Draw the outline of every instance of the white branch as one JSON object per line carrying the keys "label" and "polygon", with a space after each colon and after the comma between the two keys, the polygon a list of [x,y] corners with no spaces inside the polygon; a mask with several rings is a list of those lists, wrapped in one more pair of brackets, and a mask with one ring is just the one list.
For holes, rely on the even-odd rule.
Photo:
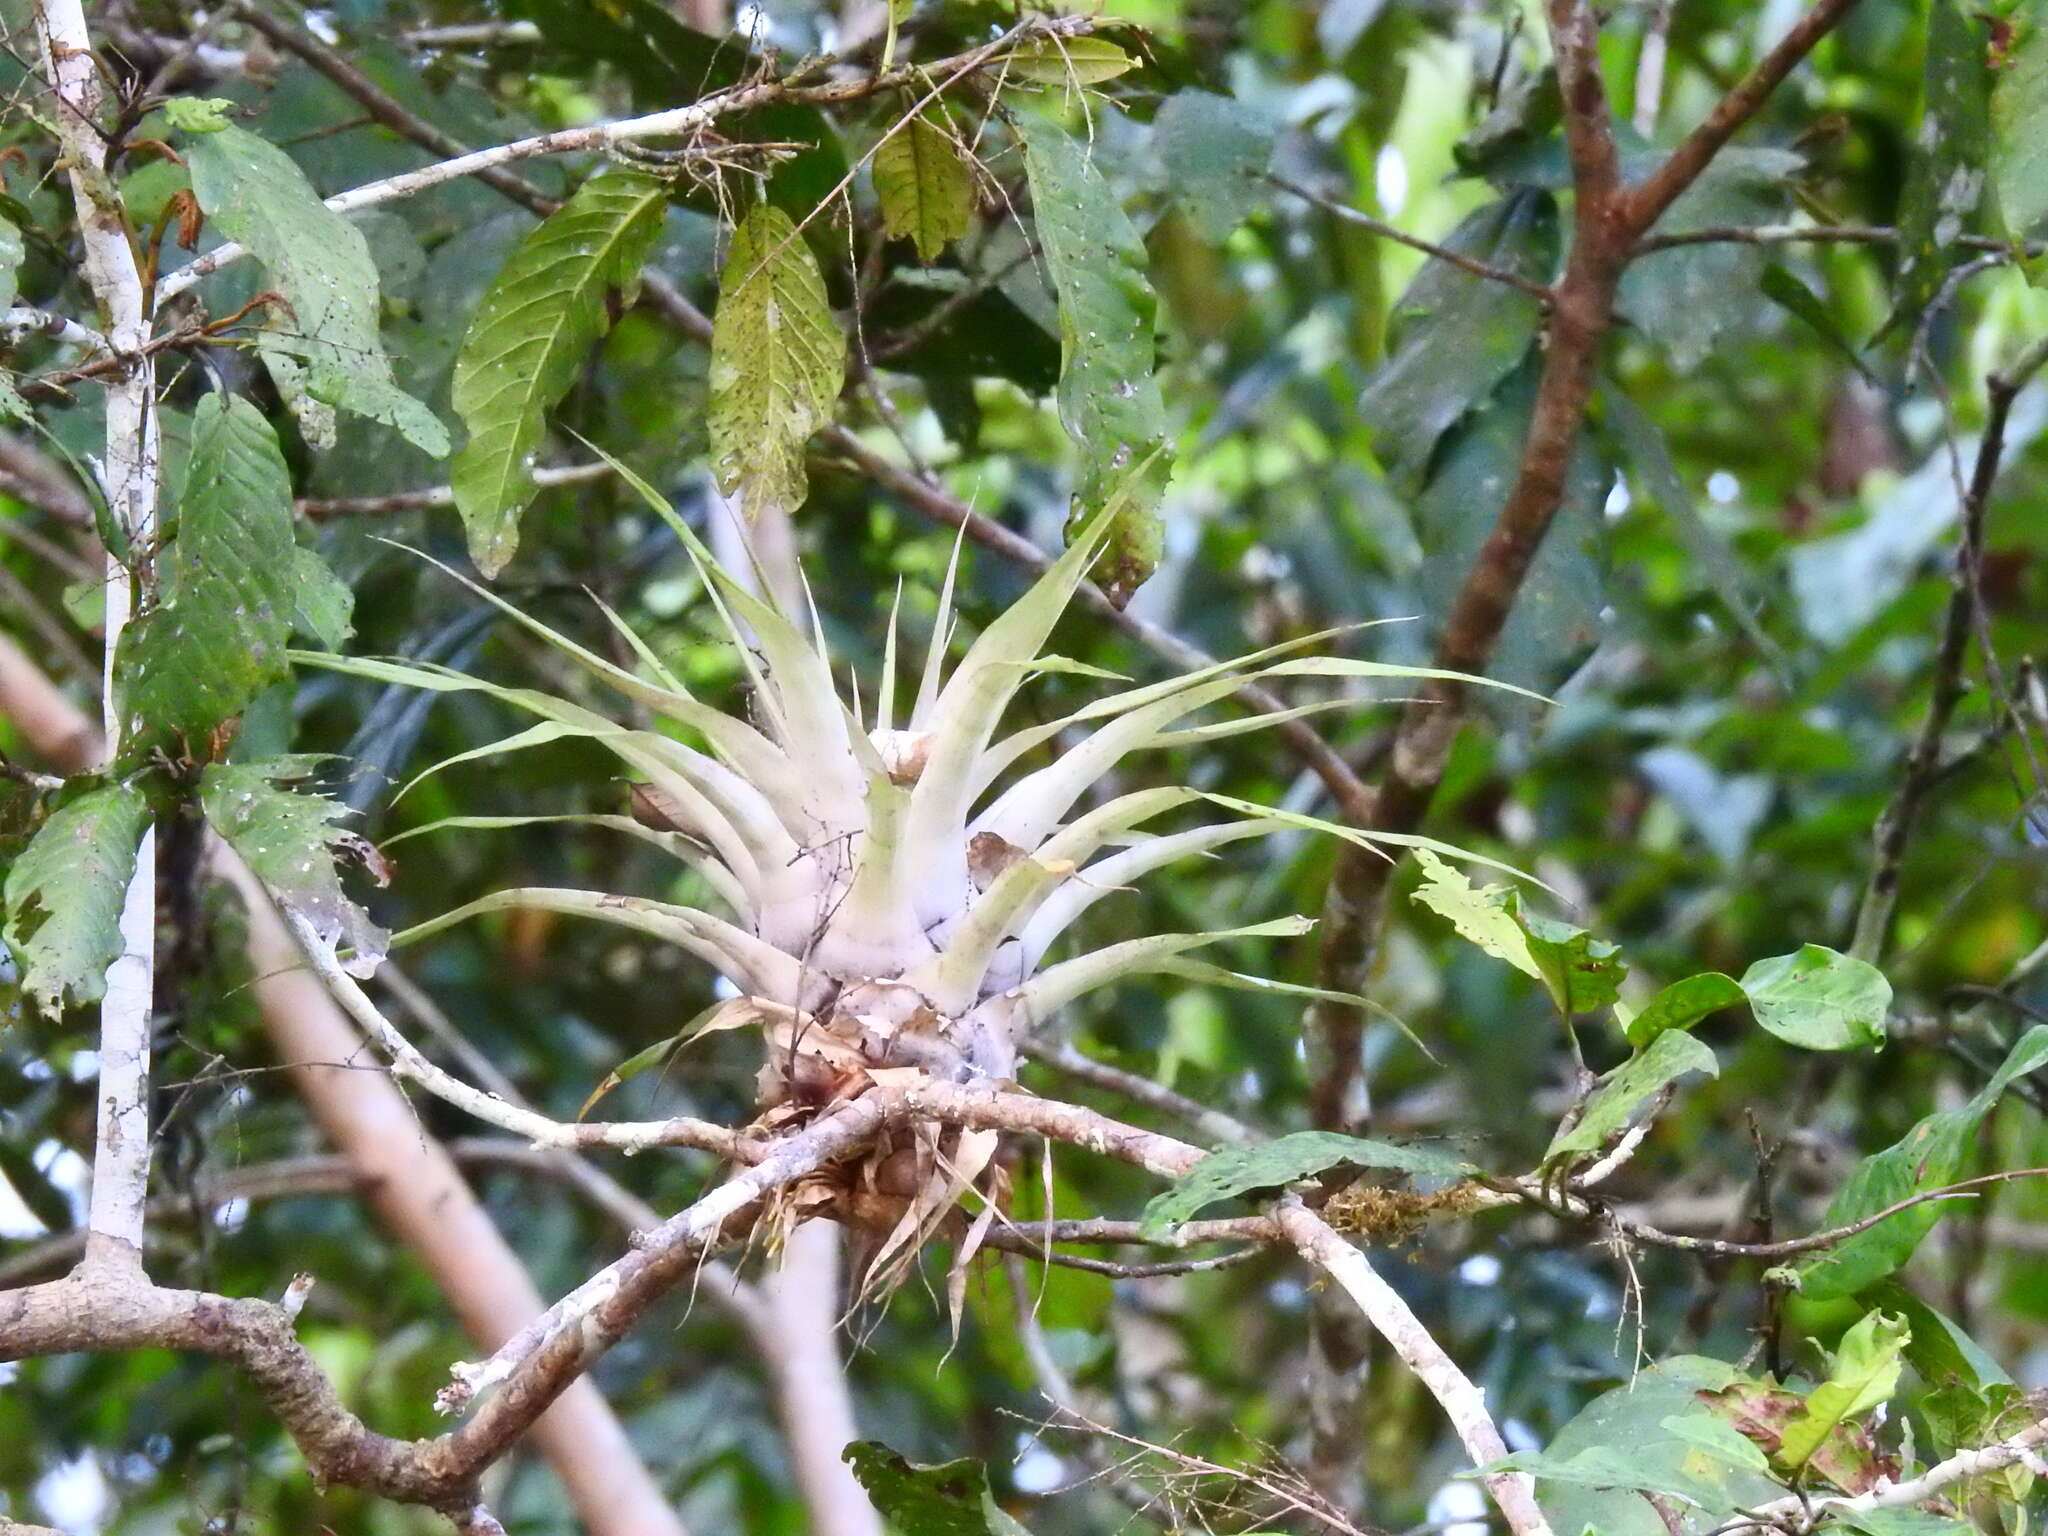
{"label": "white branch", "polygon": [[[1483,1465],[1504,1458],[1509,1452],[1487,1409],[1482,1392],[1451,1359],[1395,1290],[1372,1268],[1364,1255],[1291,1195],[1275,1206],[1275,1216],[1304,1259],[1325,1272],[1348,1294],[1445,1411],[1474,1462]],[[1496,1473],[1484,1479],[1516,1536],[1550,1536],[1550,1529],[1536,1501],[1534,1481],[1525,1473]]]}
{"label": "white branch", "polygon": [[66,344],[81,347],[90,352],[111,353],[113,348],[105,336],[68,317],[27,306],[15,305],[0,316],[0,336],[13,343],[32,335],[48,336]]}
{"label": "white branch", "polygon": [[304,916],[281,900],[278,905],[309,963],[345,1011],[389,1059],[394,1073],[478,1119],[525,1138],[540,1147],[566,1148],[605,1146],[632,1153],[657,1146],[688,1146],[717,1152],[722,1156],[744,1158],[753,1146],[742,1133],[713,1123],[682,1118],[648,1122],[564,1123],[459,1080],[425,1057],[389,1020],[343,967]]}
{"label": "white branch", "polygon": [[1897,1483],[1880,1482],[1866,1492],[1851,1496],[1810,1497],[1786,1496],[1750,1513],[1756,1526],[1778,1525],[1808,1531],[1826,1515],[1851,1515],[1871,1510],[1914,1507],[1925,1502],[1955,1484],[1974,1477],[1999,1471],[2027,1460],[2048,1441],[2048,1418],[2044,1418],[2003,1440],[1986,1447],[1962,1450],[1916,1477]]}
{"label": "white branch", "polygon": [[[134,543],[154,529],[158,483],[158,442],[151,361],[142,353],[150,332],[143,283],[117,194],[104,167],[105,144],[98,124],[101,102],[99,78],[81,0],[39,0],[36,12],[45,76],[55,96],[54,121],[68,169],[84,245],[86,277],[109,323],[105,338],[84,334],[133,360],[107,381],[104,486],[114,521]],[[148,1106],[155,921],[154,835],[145,832],[121,916],[122,951],[108,971],[102,1006],[96,1141],[88,1226],[88,1264],[101,1257],[141,1264],[150,1146]],[[118,747],[123,727],[113,672],[120,635],[135,606],[131,574],[110,552],[105,602],[104,730],[110,753]]]}

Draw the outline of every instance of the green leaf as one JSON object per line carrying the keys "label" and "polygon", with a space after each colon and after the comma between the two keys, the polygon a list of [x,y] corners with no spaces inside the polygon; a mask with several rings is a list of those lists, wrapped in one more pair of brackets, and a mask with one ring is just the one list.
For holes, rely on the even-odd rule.
{"label": "green leaf", "polygon": [[1274,154],[1275,130],[1270,117],[1244,102],[1195,90],[1182,90],[1162,104],[1154,123],[1153,141],[1167,175],[1167,187],[1206,240],[1220,244],[1261,205],[1264,175]]}
{"label": "green leaf", "polygon": [[1968,1520],[1946,1517],[1916,1508],[1879,1508],[1845,1513],[1839,1516],[1840,1523],[1867,1536],[1976,1536],[1980,1528]]}
{"label": "green leaf", "polygon": [[330,648],[339,647],[353,632],[354,593],[314,548],[301,545],[293,550],[291,573],[293,608],[291,629]]}
{"label": "green leaf", "polygon": [[1029,1536],[1024,1527],[1000,1509],[989,1490],[985,1465],[970,1456],[935,1465],[916,1465],[888,1446],[876,1441],[857,1441],[846,1446],[842,1455],[878,1510],[891,1521],[902,1536]]}
{"label": "green leaf", "polygon": [[1758,1446],[1722,1419],[1694,1414],[1666,1416],[1660,1426],[1675,1438],[1696,1446],[1732,1466],[1760,1473],[1767,1473],[1770,1465],[1768,1457]]}
{"label": "green leaf", "polygon": [[[0,314],[13,305],[18,295],[19,268],[25,256],[25,245],[21,229],[10,220],[0,217]],[[18,409],[10,406],[8,413],[18,419],[26,418],[27,408],[24,402]],[[19,400],[18,392],[14,392],[14,399]],[[11,380],[7,387],[13,391]]]}
{"label": "green leaf", "polygon": [[535,493],[532,471],[544,433],[546,414],[571,386],[590,346],[606,330],[606,295],[635,281],[661,228],[667,197],[665,183],[642,173],[605,174],[586,182],[568,202],[528,234],[484,294],[455,360],[450,397],[470,436],[452,464],[451,482],[472,558],[488,578],[503,568],[517,548],[519,515]]}
{"label": "green leaf", "polygon": [[1882,1047],[1892,990],[1884,976],[1868,963],[1812,943],[1793,954],[1756,961],[1740,981],[1760,1025],[1787,1042],[1816,1051]]}
{"label": "green leaf", "polygon": [[237,103],[229,99],[173,96],[164,101],[163,110],[167,121],[173,130],[193,134],[208,134],[218,132],[230,126],[228,115],[236,109]]}
{"label": "green leaf", "polygon": [[2004,1368],[1956,1323],[1893,1279],[1864,1293],[1862,1299],[1874,1310],[1899,1313],[1911,1330],[1904,1350],[1905,1360],[1931,1388],[1954,1382],[1977,1393],[1992,1386],[2012,1384]]}
{"label": "green leaf", "polygon": [[1860,1420],[1894,1394],[1904,1365],[1902,1351],[1911,1333],[1904,1319],[1873,1310],[1845,1333],[1834,1358],[1828,1379],[1808,1393],[1803,1413],[1786,1426],[1779,1453],[1780,1463],[1792,1471],[1801,1469],[1837,1428]]}
{"label": "green leaf", "polygon": [[803,449],[811,435],[828,422],[844,380],[846,345],[830,310],[822,277],[813,255],[787,215],[770,204],[758,205],[734,231],[721,282],[712,342],[708,428],[713,468],[722,491],[738,497],[749,521],[770,505],[794,513],[808,493]]}
{"label": "green leaf", "polygon": [[1990,100],[1991,168],[2001,213],[2010,232],[2018,238],[2030,234],[2048,215],[2048,6],[2036,3],[2019,6],[2010,17],[2017,34],[1994,83]]}
{"label": "green leaf", "polygon": [[[1663,1361],[1592,1401],[1556,1435],[1543,1453],[1550,1461],[1568,1463],[1590,1447],[1604,1447],[1618,1455],[1637,1481],[1681,1489],[1700,1507],[1696,1512],[1679,1511],[1689,1536],[1707,1532],[1742,1508],[1764,1504],[1784,1491],[1780,1484],[1752,1466],[1738,1465],[1701,1442],[1696,1434],[1674,1430],[1673,1419],[1695,1424],[1711,1418],[1695,1394],[1725,1388],[1741,1379],[1725,1362],[1684,1355]],[[1604,1536],[1670,1536],[1661,1516],[1639,1493],[1622,1488],[1603,1489],[1555,1479],[1539,1487],[1539,1500],[1555,1531],[1578,1533],[1594,1528]]]}
{"label": "green leaf", "polygon": [[[1605,621],[1608,523],[1602,512],[1613,479],[1590,434],[1583,434],[1568,471],[1564,498],[1531,565],[1488,669],[1491,677],[1545,694],[1555,688],[1598,643]],[[1417,588],[1420,609],[1440,624],[1493,529],[1520,463],[1533,408],[1537,377],[1532,353],[1492,394],[1465,420],[1443,435],[1414,508],[1415,533],[1425,553]],[[1526,726],[1532,711],[1491,690],[1477,699],[1489,712]],[[1443,398],[1446,404],[1463,389],[1454,383]]]}
{"label": "green leaf", "polygon": [[191,456],[174,535],[158,558],[156,600],[123,635],[120,648],[121,700],[132,733],[174,732],[195,742],[233,716],[286,671],[285,651],[304,575],[293,539],[290,477],[274,433],[260,411],[246,400],[214,392],[203,398],[194,414]]}
{"label": "green leaf", "polygon": [[303,776],[309,760],[285,757],[245,764],[211,764],[202,772],[199,799],[207,822],[242,859],[281,906],[306,918],[323,944],[337,953],[345,947],[352,952],[342,963],[353,975],[372,975],[385,953],[387,936],[343,890],[335,862],[335,854],[344,852],[380,868],[375,855],[361,838],[335,824],[350,812],[346,806],[322,796],[282,788],[279,782]]}
{"label": "green leaf", "polygon": [[1695,1507],[1699,1502],[1695,1480],[1660,1466],[1640,1464],[1625,1448],[1606,1445],[1586,1446],[1567,1458],[1536,1450],[1520,1451],[1459,1476],[1471,1478],[1512,1471],[1524,1472],[1540,1482],[1561,1483],[1589,1489],[1659,1495]]}
{"label": "green leaf", "polygon": [[1157,566],[1163,534],[1158,510],[1172,464],[1164,405],[1155,373],[1157,300],[1145,277],[1147,254],[1115,194],[1080,143],[1049,121],[1021,119],[1037,231],[1059,304],[1062,362],[1057,398],[1061,420],[1082,454],[1082,470],[1067,528],[1069,539],[1117,494],[1124,498],[1092,575],[1117,604],[1124,604]]}
{"label": "green leaf", "polygon": [[1419,1179],[1456,1180],[1474,1172],[1470,1165],[1446,1153],[1320,1131],[1304,1131],[1253,1145],[1227,1147],[1211,1153],[1147,1204],[1141,1222],[1141,1234],[1148,1241],[1160,1241],[1206,1206],[1253,1190],[1282,1187],[1340,1164],[1399,1172]]}
{"label": "green leaf", "polygon": [[[1695,369],[1719,348],[1737,344],[1758,330],[1765,312],[1752,299],[1768,256],[1762,248],[1737,242],[1704,242],[1650,252],[1633,261],[1620,282],[1616,309],[1646,336],[1666,349],[1678,370]],[[1758,225],[1784,218],[1789,201],[1787,189],[1803,166],[1802,157],[1784,149],[1733,147],[1724,149],[1659,219],[1654,233],[1673,234],[1709,227]]]}
{"label": "green leaf", "polygon": [[[1955,1183],[1975,1142],[1978,1127],[2012,1082],[2048,1064],[2048,1026],[2035,1026],[2022,1035],[1994,1077],[1963,1108],[1937,1112],[1924,1118],[1898,1142],[1859,1163],[1837,1193],[1820,1225],[1825,1230],[1851,1225],[1924,1191]],[[1841,1242],[1796,1271],[1801,1293],[1823,1299],[1855,1294],[1899,1268],[1945,1213],[1942,1202],[1929,1201],[1902,1211]]]}
{"label": "green leaf", "polygon": [[[1506,284],[1473,275],[1447,262],[1431,259],[1420,270],[1394,307],[1390,356],[1359,399],[1359,412],[1372,430],[1375,450],[1391,477],[1410,490],[1421,483],[1440,439],[1517,369],[1534,339],[1543,312],[1535,297]],[[1548,193],[1524,190],[1472,212],[1443,242],[1448,249],[1536,281],[1547,280],[1556,261],[1560,236],[1555,201]],[[1500,498],[1485,512],[1490,526]]]}
{"label": "green leaf", "polygon": [[1625,1032],[1630,1045],[1644,1047],[1666,1031],[1687,1029],[1712,1013],[1745,1001],[1746,995],[1738,983],[1723,973],[1709,972],[1682,980],[1664,988],[1627,1023]]}
{"label": "green leaf", "polygon": [[306,176],[284,151],[240,127],[224,125],[199,137],[187,150],[193,190],[213,227],[250,250],[289,303],[290,315],[273,315],[257,338],[257,346],[311,441],[332,441],[331,408],[339,407],[392,426],[427,453],[438,457],[448,452],[447,430],[422,403],[398,388],[379,336],[379,282],[365,237],[348,219],[325,208]]}
{"label": "green leaf", "polygon": [[1070,91],[1103,83],[1136,68],[1136,62],[1122,48],[1105,38],[1089,36],[1073,37],[1056,36],[1033,39],[996,62],[1009,85],[1027,87],[1061,87]]}
{"label": "green leaf", "polygon": [[920,260],[928,264],[939,258],[948,244],[963,237],[973,225],[974,197],[973,166],[941,101],[932,103],[910,116],[877,146],[870,166],[888,236],[912,240]]}
{"label": "green leaf", "polygon": [[1567,1017],[1608,1007],[1617,1001],[1620,983],[1628,972],[1616,945],[1594,937],[1585,930],[1523,910],[1518,896],[1511,896],[1515,914],[1526,935],[1530,954],[1559,1012]]}
{"label": "green leaf", "polygon": [[1656,1036],[1643,1051],[1604,1076],[1587,1099],[1577,1123],[1555,1138],[1544,1156],[1546,1162],[1568,1155],[1594,1152],[1627,1127],[1639,1107],[1684,1074],[1696,1071],[1717,1077],[1719,1066],[1710,1048],[1683,1030],[1668,1030]]}
{"label": "green leaf", "polygon": [[1929,0],[1921,119],[1899,204],[1900,260],[1895,278],[1893,323],[1911,327],[1938,291],[1951,263],[1958,237],[1967,231],[1982,201],[1990,144],[1988,43],[1978,11],[1963,0]]}
{"label": "green leaf", "polygon": [[5,941],[18,966],[24,990],[45,1014],[56,1015],[64,1000],[86,1004],[104,996],[105,971],[121,953],[120,914],[149,814],[143,795],[125,784],[111,784],[89,791],[56,809],[14,861],[4,883]]}
{"label": "green leaf", "polygon": [[1870,371],[1861,354],[1840,327],[1822,299],[1781,263],[1772,262],[1765,267],[1759,277],[1759,288],[1764,295],[1804,323],[1859,373],[1870,379]]}

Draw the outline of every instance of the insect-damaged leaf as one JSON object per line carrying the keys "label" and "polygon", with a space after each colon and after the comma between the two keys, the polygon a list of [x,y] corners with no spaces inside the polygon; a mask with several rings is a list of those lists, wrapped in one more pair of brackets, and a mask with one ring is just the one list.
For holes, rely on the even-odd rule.
{"label": "insect-damaged leaf", "polygon": [[175,732],[195,740],[235,715],[286,670],[285,649],[302,599],[325,620],[336,616],[330,576],[315,553],[294,546],[289,472],[270,424],[249,401],[212,392],[196,408],[175,533],[159,555],[155,602],[121,636],[121,701],[131,735]]}
{"label": "insect-damaged leaf", "polygon": [[5,880],[5,940],[20,970],[23,988],[45,1014],[55,1014],[66,998],[80,1004],[103,997],[105,972],[121,952],[120,915],[127,886],[134,874],[138,845],[148,821],[148,806],[140,792],[124,784],[111,784],[89,791],[55,810],[15,861]]}
{"label": "insect-damaged leaf", "polygon": [[973,165],[942,102],[933,102],[910,115],[876,147],[870,168],[888,236],[911,239],[922,262],[932,263],[949,243],[964,236],[971,226],[974,208]]}
{"label": "insect-damaged leaf", "polygon": [[878,1510],[906,1536],[1028,1536],[1026,1529],[997,1506],[989,1489],[985,1465],[971,1456],[936,1465],[916,1465],[888,1446],[874,1440],[849,1443],[842,1455]]}
{"label": "insect-damaged leaf", "polygon": [[1454,1180],[1472,1173],[1472,1166],[1446,1153],[1320,1131],[1303,1131],[1253,1145],[1227,1147],[1211,1153],[1145,1206],[1140,1233],[1149,1241],[1159,1241],[1206,1206],[1256,1189],[1280,1187],[1341,1164],[1392,1171],[1434,1180]]}
{"label": "insect-damaged leaf", "polygon": [[387,936],[343,890],[334,859],[339,850],[367,859],[375,858],[361,838],[335,824],[349,808],[324,796],[281,788],[279,782],[304,775],[308,759],[281,758],[246,764],[209,764],[201,779],[200,800],[207,822],[242,859],[280,905],[306,919],[329,950],[351,949],[343,964],[353,975],[371,975],[384,956]]}
{"label": "insect-damaged leaf", "polygon": [[446,455],[449,445],[445,428],[426,406],[397,387],[379,336],[379,279],[365,236],[351,221],[325,207],[305,175],[284,151],[240,127],[225,124],[195,137],[186,151],[194,193],[212,226],[250,250],[289,303],[290,314],[272,313],[257,337],[257,347],[309,439],[325,445],[333,441],[332,409],[338,407],[392,426],[431,456]]}
{"label": "insect-damaged leaf", "polygon": [[1902,1351],[1911,1334],[1905,1319],[1872,1310],[1845,1333],[1833,1359],[1828,1377],[1808,1394],[1802,1412],[1785,1427],[1778,1455],[1783,1466],[1795,1471],[1804,1466],[1837,1429],[1862,1418],[1890,1398],[1897,1387],[1904,1363]]}
{"label": "insect-damaged leaf", "polygon": [[1069,538],[1117,493],[1124,498],[1092,575],[1120,606],[1148,578],[1158,562],[1162,538],[1159,505],[1172,466],[1164,405],[1155,374],[1157,299],[1145,278],[1146,257],[1142,243],[1108,183],[1076,140],[1048,121],[1020,118],[1037,232],[1058,299],[1062,348],[1058,404],[1062,422],[1082,452],[1082,471],[1068,528]]}
{"label": "insect-damaged leaf", "polygon": [[803,451],[810,436],[827,422],[844,380],[846,345],[830,311],[823,280],[814,257],[789,217],[773,205],[761,204],[735,228],[721,282],[712,341],[708,424],[712,465],[722,491],[738,497],[749,520],[771,505],[793,513],[808,493]]}
{"label": "insect-damaged leaf", "polygon": [[660,229],[667,198],[665,183],[637,172],[595,177],[527,236],[485,293],[455,361],[451,398],[470,435],[452,466],[451,481],[473,560],[488,577],[503,568],[517,548],[518,517],[534,493],[533,468],[548,412],[568,389],[589,347],[606,329],[605,295],[635,280]]}
{"label": "insect-damaged leaf", "polygon": [[1894,284],[1894,322],[1911,326],[1940,289],[1958,239],[1977,212],[1985,186],[1985,167],[1990,146],[1989,73],[1986,32],[1977,8],[1956,0],[1929,0],[1921,122],[1899,205],[1900,260]]}

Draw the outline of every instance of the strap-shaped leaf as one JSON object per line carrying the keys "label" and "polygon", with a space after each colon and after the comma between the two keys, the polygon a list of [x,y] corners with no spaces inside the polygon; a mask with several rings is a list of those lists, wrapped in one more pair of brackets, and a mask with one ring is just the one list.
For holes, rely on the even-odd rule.
{"label": "strap-shaped leaf", "polygon": [[1160,559],[1162,533],[1158,510],[1172,462],[1164,405],[1155,374],[1157,301],[1147,279],[1145,249],[1115,193],[1078,142],[1049,121],[1020,118],[1036,228],[1059,303],[1062,355],[1058,400],[1061,420],[1083,454],[1069,534],[1121,489],[1125,494],[1093,575],[1119,606],[1148,578]]}
{"label": "strap-shaped leaf", "polygon": [[527,236],[485,293],[456,358],[451,398],[470,435],[452,466],[451,483],[474,561],[490,577],[507,563],[517,547],[517,518],[534,494],[533,466],[549,410],[566,393],[589,346],[606,328],[605,296],[635,279],[659,232],[667,197],[666,184],[642,173],[615,173],[594,178]]}
{"label": "strap-shaped leaf", "polygon": [[395,427],[424,451],[439,458],[449,450],[446,429],[427,407],[397,386],[379,336],[379,280],[366,238],[350,220],[326,208],[305,175],[284,151],[245,129],[227,123],[194,138],[186,151],[194,193],[213,226],[251,251],[289,303],[291,313],[275,315],[258,337],[258,348],[310,439],[332,441],[331,409],[336,406]]}
{"label": "strap-shaped leaf", "polygon": [[844,380],[846,347],[832,315],[818,264],[786,213],[764,203],[751,211],[735,230],[722,278],[712,341],[708,427],[712,465],[722,491],[738,497],[749,520],[769,505],[793,512],[808,494],[803,449],[810,436],[827,422]]}
{"label": "strap-shaped leaf", "polygon": [[908,116],[875,150],[870,168],[888,236],[911,239],[922,262],[933,262],[951,242],[962,238],[971,227],[974,207],[973,168],[941,103],[935,102]]}
{"label": "strap-shaped leaf", "polygon": [[103,997],[105,972],[122,951],[119,920],[125,893],[135,869],[137,848],[148,820],[148,806],[138,790],[114,783],[91,791],[56,809],[15,861],[5,880],[5,939],[20,971],[23,988],[44,1013],[55,1014],[66,998],[79,1004]]}

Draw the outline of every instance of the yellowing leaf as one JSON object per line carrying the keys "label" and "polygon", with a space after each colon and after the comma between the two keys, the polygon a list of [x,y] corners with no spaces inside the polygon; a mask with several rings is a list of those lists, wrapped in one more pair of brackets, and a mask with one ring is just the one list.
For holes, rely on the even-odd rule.
{"label": "yellowing leaf", "polygon": [[1509,890],[1500,886],[1474,887],[1467,877],[1429,851],[1417,849],[1416,856],[1425,878],[1412,899],[1449,920],[1460,935],[1487,953],[1540,980],[1543,972],[1530,952],[1528,938],[1508,908]]}
{"label": "yellowing leaf", "polygon": [[1873,1310],[1843,1335],[1829,1378],[1808,1394],[1803,1414],[1786,1426],[1778,1456],[1782,1464],[1793,1471],[1803,1466],[1837,1428],[1866,1416],[1896,1390],[1903,1365],[1902,1352],[1911,1332],[1904,1319]]}
{"label": "yellowing leaf", "polygon": [[974,204],[972,168],[941,106],[933,104],[908,119],[875,149],[871,170],[888,236],[912,239],[921,261],[928,263],[939,257],[947,244],[964,236],[971,226]]}
{"label": "yellowing leaf", "polygon": [[749,520],[770,504],[792,512],[808,494],[803,450],[809,437],[826,422],[845,378],[845,343],[830,312],[823,280],[813,256],[787,215],[766,203],[754,209],[735,231],[722,278],[712,342],[708,428],[712,465],[722,491],[739,497]]}

